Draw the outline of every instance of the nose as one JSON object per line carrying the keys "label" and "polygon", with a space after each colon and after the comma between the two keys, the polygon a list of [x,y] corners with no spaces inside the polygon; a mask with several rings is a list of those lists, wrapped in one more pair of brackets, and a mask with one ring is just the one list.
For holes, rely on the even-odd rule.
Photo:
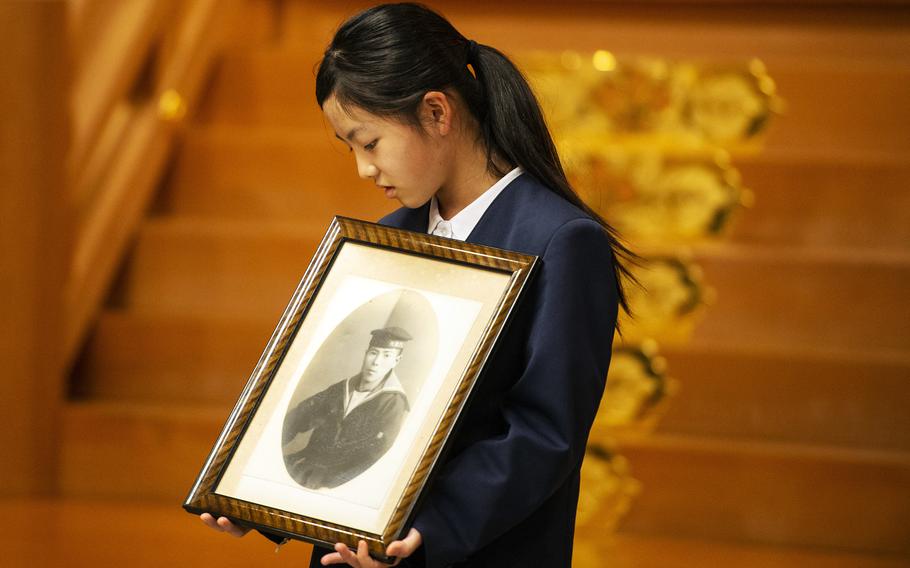
{"label": "nose", "polygon": [[356,160],[358,172],[359,176],[364,179],[373,179],[377,177],[379,169],[365,158],[357,157]]}

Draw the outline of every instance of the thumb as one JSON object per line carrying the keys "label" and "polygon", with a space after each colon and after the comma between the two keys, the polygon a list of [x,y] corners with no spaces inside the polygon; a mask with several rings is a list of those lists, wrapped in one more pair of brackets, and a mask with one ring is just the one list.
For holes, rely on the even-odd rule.
{"label": "thumb", "polygon": [[390,544],[387,550],[387,554],[390,556],[402,557],[402,558],[410,556],[422,543],[422,537],[419,531],[415,528],[411,528],[408,534],[404,539],[396,541]]}

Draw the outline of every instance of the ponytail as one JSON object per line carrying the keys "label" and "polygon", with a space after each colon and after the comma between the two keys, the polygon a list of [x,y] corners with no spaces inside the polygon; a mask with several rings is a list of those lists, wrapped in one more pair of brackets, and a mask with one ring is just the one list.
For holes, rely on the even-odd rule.
{"label": "ponytail", "polygon": [[626,313],[631,313],[623,286],[623,279],[638,282],[621,259],[632,264],[639,264],[641,258],[621,242],[615,229],[599,214],[588,206],[571,187],[536,97],[522,73],[507,57],[495,48],[477,44],[477,58],[471,62],[483,91],[486,108],[480,121],[483,139],[487,153],[487,169],[501,176],[505,174],[495,165],[496,157],[520,167],[547,187],[595,219],[607,232],[614,253],[613,262],[617,275],[616,288],[620,305]]}
{"label": "ponytail", "polygon": [[629,308],[623,288],[623,278],[635,280],[623,262],[637,263],[639,258],[619,241],[616,231],[598,214],[585,204],[571,188],[536,97],[522,74],[506,56],[494,48],[467,39],[439,14],[417,3],[379,5],[353,16],[338,29],[319,66],[316,79],[316,98],[321,107],[331,95],[343,106],[349,105],[377,115],[419,126],[419,105],[426,93],[433,90],[458,92],[479,125],[489,171],[500,177],[508,172],[501,166],[520,167],[547,187],[589,215],[604,227],[611,243],[619,304],[629,314]]}

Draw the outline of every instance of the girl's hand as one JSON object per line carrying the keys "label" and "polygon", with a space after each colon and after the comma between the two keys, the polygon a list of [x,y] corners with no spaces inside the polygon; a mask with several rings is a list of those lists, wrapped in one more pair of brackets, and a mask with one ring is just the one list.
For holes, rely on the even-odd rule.
{"label": "girl's hand", "polygon": [[409,557],[422,543],[422,538],[419,532],[415,528],[411,528],[408,534],[404,539],[395,541],[389,544],[386,554],[397,558],[395,563],[390,565],[378,561],[369,556],[367,544],[363,539],[359,542],[356,554],[343,543],[336,543],[335,548],[336,552],[325,555],[321,560],[322,565],[341,564],[345,563],[355,568],[381,568],[389,566],[396,566],[402,558]]}
{"label": "girl's hand", "polygon": [[250,529],[233,524],[227,517],[220,517],[216,520],[210,513],[204,513],[199,516],[205,525],[220,532],[224,532],[230,535],[238,538],[244,536]]}

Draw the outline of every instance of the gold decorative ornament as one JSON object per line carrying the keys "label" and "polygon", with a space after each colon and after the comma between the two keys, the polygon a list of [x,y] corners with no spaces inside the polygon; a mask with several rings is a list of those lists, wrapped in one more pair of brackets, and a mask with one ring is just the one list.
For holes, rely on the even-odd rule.
{"label": "gold decorative ornament", "polygon": [[653,431],[666,408],[668,402],[678,389],[678,382],[667,376],[667,364],[665,358],[659,355],[657,341],[645,340],[638,344],[621,344],[614,347],[605,391],[591,431],[590,440],[597,442],[609,442],[617,432],[643,434]]}
{"label": "gold decorative ornament", "polygon": [[604,151],[575,157],[565,165],[568,175],[584,200],[594,209],[609,219],[624,237],[638,244],[694,243],[718,238],[727,229],[736,212],[748,198],[740,180],[740,174],[731,166],[726,152],[717,151],[714,156],[684,159],[667,157],[657,152],[624,153],[619,151]]}
{"label": "gold decorative ornament", "polygon": [[740,65],[718,66],[696,61],[673,61],[651,57],[619,58],[607,50],[599,50],[588,56],[571,50],[560,53],[534,52],[519,58],[547,112],[557,138],[577,140],[590,137],[602,143],[625,138],[646,138],[637,145],[662,147],[662,151],[713,151],[719,146],[731,149],[748,149],[765,130],[770,117],[783,109],[774,82],[768,75],[763,63],[756,59]]}
{"label": "gold decorative ornament", "polygon": [[175,89],[168,89],[161,94],[158,101],[158,116],[163,120],[174,123],[182,121],[186,114],[187,108],[185,100]]}
{"label": "gold decorative ornament", "polygon": [[658,354],[657,343],[684,344],[715,294],[702,280],[702,271],[687,252],[668,252],[722,238],[741,208],[752,206],[753,192],[743,187],[739,172],[731,165],[731,155],[758,152],[771,118],[784,108],[773,81],[759,59],[724,66],[700,61],[677,61],[656,57],[621,57],[605,49],[587,53],[569,50],[558,53],[530,52],[519,58],[545,111],[570,182],[587,205],[608,220],[644,259],[642,265],[630,267],[640,286],[631,283],[625,288],[633,316],[619,315],[623,335],[617,338],[603,399],[594,422],[583,467],[573,566],[600,567],[611,554],[610,537],[642,486],[630,476],[626,459],[609,449],[619,439],[644,435],[653,431],[679,386],[667,373],[667,362]]}
{"label": "gold decorative ornament", "polygon": [[583,532],[585,528],[591,527],[604,534],[612,533],[620,520],[628,510],[634,497],[640,490],[640,483],[631,476],[626,458],[611,451],[604,445],[589,444],[581,472],[581,486],[576,521],[576,529]]}
{"label": "gold decorative ornament", "polygon": [[713,295],[702,282],[702,272],[699,266],[682,256],[658,255],[646,257],[642,266],[632,269],[641,286],[630,285],[627,289],[628,300],[634,317],[620,315],[624,342],[634,343],[649,339],[678,345],[687,341],[701,316],[708,298]]}

